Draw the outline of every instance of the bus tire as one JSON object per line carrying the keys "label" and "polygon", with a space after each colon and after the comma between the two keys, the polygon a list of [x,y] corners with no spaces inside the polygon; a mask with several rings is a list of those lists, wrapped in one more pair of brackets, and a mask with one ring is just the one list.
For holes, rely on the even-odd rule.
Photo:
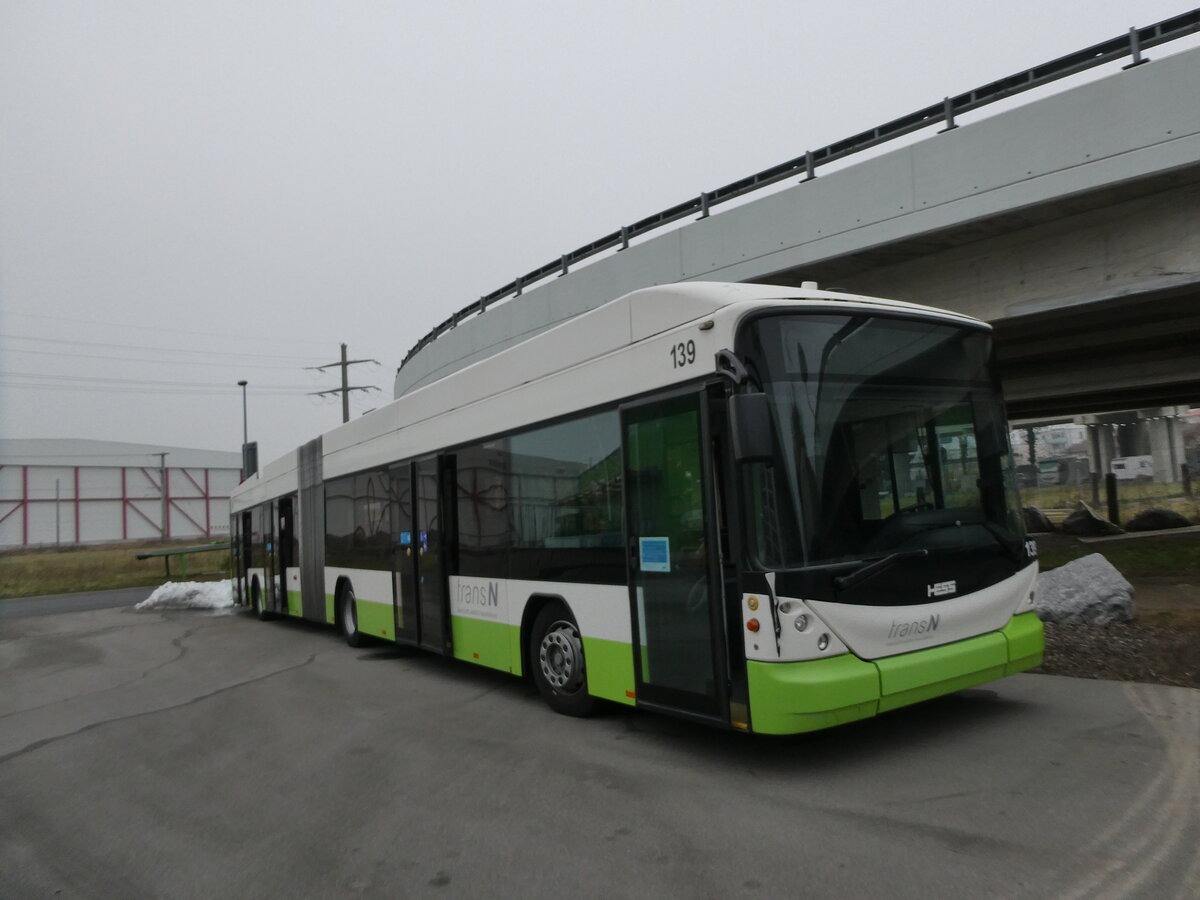
{"label": "bus tire", "polygon": [[528,650],[529,670],[541,696],[552,709],[561,714],[579,717],[591,716],[596,710],[597,700],[588,693],[586,670],[582,640],[577,626],[570,612],[562,603],[552,602],[541,609],[535,619],[530,634]]}
{"label": "bus tire", "polygon": [[338,617],[339,627],[346,642],[349,646],[357,648],[363,646],[365,639],[358,625],[355,595],[351,584],[345,583],[339,593],[338,610]]}
{"label": "bus tire", "polygon": [[256,617],[261,621],[265,621],[271,618],[270,614],[265,608],[262,597],[260,585],[256,577],[251,584],[251,594],[253,611]]}

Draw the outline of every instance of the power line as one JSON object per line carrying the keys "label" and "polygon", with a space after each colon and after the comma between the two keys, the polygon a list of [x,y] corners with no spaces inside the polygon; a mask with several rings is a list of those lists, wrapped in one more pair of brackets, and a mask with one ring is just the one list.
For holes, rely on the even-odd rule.
{"label": "power line", "polygon": [[76,340],[61,338],[48,338],[0,333],[0,339],[18,340],[57,344],[129,350],[141,352],[160,352],[240,358],[250,355],[255,358],[285,360],[305,363],[310,357],[274,355],[263,354],[256,351],[248,351],[244,352],[200,350],[184,348],[152,347],[105,342]]}
{"label": "power line", "polygon": [[[93,392],[112,394],[124,393],[216,396],[236,393],[236,388],[215,385],[207,386],[198,384],[193,386],[150,384],[97,384],[93,381],[72,383],[68,382],[58,383],[39,382],[41,383],[17,382],[0,378],[0,387],[15,390]],[[278,397],[293,396],[307,396],[307,392],[294,388],[281,388],[263,387],[258,389],[263,393]]]}
{"label": "power line", "polygon": [[[47,455],[38,454],[39,462],[44,463],[54,460],[81,459],[111,459],[158,455],[158,451],[128,451],[109,453],[55,453]],[[30,458],[32,454],[13,453],[15,454],[0,454],[0,461],[26,459]],[[16,440],[46,442],[58,442],[57,438],[21,438]],[[210,450],[197,448],[200,453],[228,453],[232,451]],[[191,448],[176,448],[183,449],[187,452],[198,452]],[[98,441],[98,443],[111,443],[107,441]],[[146,446],[162,446],[152,444]]]}
{"label": "power line", "polygon": [[[46,374],[0,370],[0,377],[8,377],[43,379],[56,382],[77,381],[83,380],[90,384],[101,382],[120,384],[149,384],[157,386],[199,387],[218,387],[223,385],[219,383],[207,382],[191,382],[152,380],[141,378],[98,377],[60,374]],[[264,388],[290,390],[307,390],[307,385],[269,384],[260,386]]]}
{"label": "power line", "polygon": [[[214,396],[235,394],[236,388],[196,388],[137,386],[97,386],[85,384],[30,384],[16,383],[0,380],[0,387],[15,390],[57,391],[114,394],[156,394],[180,396]],[[296,396],[308,396],[305,392],[290,390],[267,390],[263,392],[277,397]]]}
{"label": "power line", "polygon": [[[162,326],[154,326],[81,319],[70,316],[61,316],[23,312],[15,312],[8,310],[4,315],[68,322],[72,324],[82,324],[156,332],[177,333],[191,336],[198,335],[235,340],[261,340],[257,335],[219,333],[198,331],[193,329],[179,329]],[[324,346],[327,342],[314,340],[294,340],[293,343],[298,343]]]}
{"label": "power line", "polygon": [[227,369],[235,364],[239,368],[247,368],[277,370],[296,370],[296,365],[280,364],[275,365],[265,364],[246,363],[239,361],[235,363],[198,360],[158,359],[142,358],[138,359],[63,351],[36,350],[17,348],[7,348],[4,353],[9,354],[17,353],[77,359],[93,359],[124,363],[147,363],[159,365],[177,365],[217,367]]}
{"label": "power line", "polygon": [[[233,389],[211,388],[207,389],[140,387],[100,386],[61,384],[27,384],[7,382],[0,379],[0,387],[13,390],[28,389],[40,391],[94,392],[108,394],[159,394],[179,396],[212,396],[235,393]],[[279,395],[286,392],[271,392]]]}

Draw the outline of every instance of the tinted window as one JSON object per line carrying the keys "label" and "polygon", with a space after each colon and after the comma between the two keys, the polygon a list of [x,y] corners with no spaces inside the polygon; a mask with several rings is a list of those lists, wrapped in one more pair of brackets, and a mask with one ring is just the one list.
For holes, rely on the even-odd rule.
{"label": "tinted window", "polygon": [[461,450],[455,455],[458,487],[458,545],[461,574],[494,577],[610,583],[624,583],[625,569],[621,521],[620,443],[617,412],[610,411],[502,438]]}
{"label": "tinted window", "polygon": [[392,508],[390,480],[385,471],[375,471],[327,481],[325,486],[326,534],[326,565],[350,568],[390,569],[392,565],[391,554]]}
{"label": "tinted window", "polygon": [[860,314],[763,317],[743,331],[743,359],[770,405],[775,452],[770,462],[747,466],[750,532],[759,565],[781,571],[846,562],[850,568],[894,554],[904,555],[885,575],[842,589],[832,583],[831,569],[808,580],[784,579],[791,596],[816,596],[818,579],[841,602],[886,603],[925,602],[929,583],[955,580],[960,594],[997,582],[1028,562],[1005,417],[991,358],[990,334],[982,330],[943,322]]}
{"label": "tinted window", "polygon": [[510,441],[513,543],[511,576],[519,578],[620,583],[626,580],[621,519],[621,464],[618,415],[613,411],[513,436]]}
{"label": "tinted window", "polygon": [[248,534],[249,557],[248,568],[262,568],[265,564],[264,538],[262,529],[263,523],[263,507],[257,507],[250,511],[250,524]]}
{"label": "tinted window", "polygon": [[507,577],[508,551],[511,545],[511,535],[508,481],[508,455],[503,439],[461,450],[456,453],[458,549],[459,570],[461,574],[482,577]]}

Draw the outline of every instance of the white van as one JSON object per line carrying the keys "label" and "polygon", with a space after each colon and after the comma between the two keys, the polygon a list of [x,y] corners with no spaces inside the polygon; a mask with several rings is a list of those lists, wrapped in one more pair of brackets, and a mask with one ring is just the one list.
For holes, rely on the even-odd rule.
{"label": "white van", "polygon": [[1120,480],[1129,480],[1150,481],[1153,477],[1153,457],[1149,455],[1134,456],[1114,458],[1111,462],[1111,472]]}

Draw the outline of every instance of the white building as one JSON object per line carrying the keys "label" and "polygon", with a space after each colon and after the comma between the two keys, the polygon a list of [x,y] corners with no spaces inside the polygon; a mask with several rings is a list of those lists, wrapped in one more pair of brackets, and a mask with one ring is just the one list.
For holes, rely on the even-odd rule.
{"label": "white building", "polygon": [[0,439],[0,547],[82,544],[166,538],[222,539],[228,536],[230,491],[240,482],[241,453],[78,439]]}
{"label": "white building", "polygon": [[[1070,448],[1080,445],[1086,445],[1088,438],[1088,429],[1086,425],[1074,423],[1058,423],[1049,425],[1032,425],[1035,433],[1036,453],[1039,460],[1061,458],[1070,454]],[[1020,463],[1029,463],[1029,449],[1027,445],[1027,426],[1021,426],[1010,432],[1010,438],[1015,456]],[[1078,452],[1086,453],[1086,449]]]}

